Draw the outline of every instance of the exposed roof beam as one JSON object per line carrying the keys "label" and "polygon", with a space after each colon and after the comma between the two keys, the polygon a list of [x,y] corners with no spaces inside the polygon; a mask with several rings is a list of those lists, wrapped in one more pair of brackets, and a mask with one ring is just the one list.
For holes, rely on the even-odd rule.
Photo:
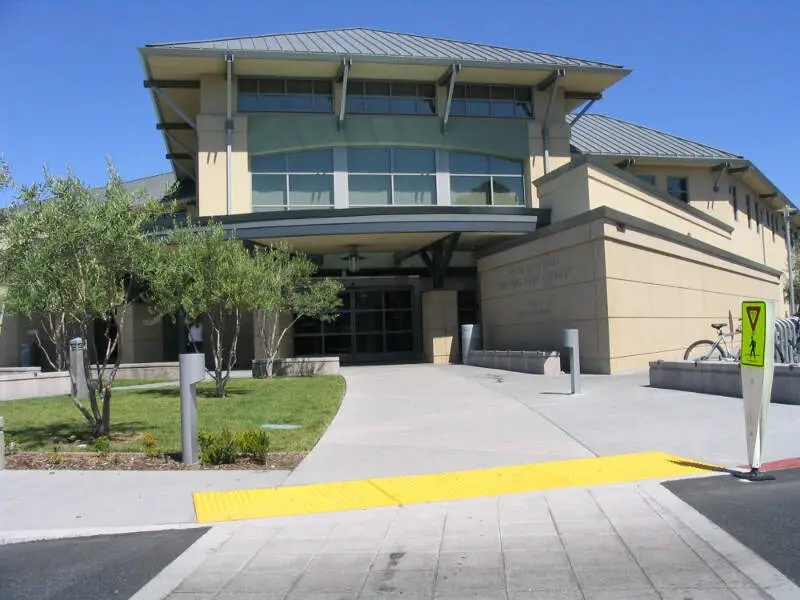
{"label": "exposed roof beam", "polygon": [[454,63],[448,70],[448,72],[442,77],[446,79],[448,86],[448,93],[446,101],[445,109],[442,121],[442,133],[446,133],[449,119],[451,106],[454,92],[454,88],[457,74],[461,69],[461,63]]}
{"label": "exposed roof beam", "polygon": [[615,163],[615,167],[622,169],[626,169],[636,164],[636,160],[633,158],[627,158],[622,161]]}
{"label": "exposed roof beam", "polygon": [[349,68],[352,64],[352,59],[348,58],[344,58],[338,69],[337,73],[335,77],[335,83],[341,83],[344,79],[345,73]]}
{"label": "exposed roof beam", "polygon": [[714,172],[719,172],[729,170],[730,168],[731,163],[728,161],[726,161],[711,167],[711,171]]}
{"label": "exposed roof beam", "polygon": [[197,153],[181,141],[173,134],[168,131],[164,131],[164,135],[175,144],[182,149],[193,156]]}
{"label": "exposed roof beam", "polygon": [[728,171],[729,173],[734,174],[742,173],[748,171],[750,168],[749,164],[744,166],[736,167],[729,168]]}
{"label": "exposed roof beam", "polygon": [[[341,82],[340,101],[337,124],[337,129],[341,130],[344,123],[345,111],[346,106],[348,81],[350,68],[352,64],[352,60],[348,58],[343,59],[339,70],[341,74]],[[339,74],[337,74],[337,79],[339,78]]]}
{"label": "exposed roof beam", "polygon": [[169,153],[164,156],[169,160],[192,160],[192,155],[187,153]]}
{"label": "exposed roof beam", "polygon": [[[193,171],[191,171],[184,166],[179,162],[176,161],[172,163],[178,170],[182,171],[185,175],[191,179],[196,182],[197,178]],[[187,202],[190,204],[194,204],[197,202]]]}
{"label": "exposed roof beam", "polygon": [[167,122],[163,123],[157,123],[157,130],[191,130],[192,128],[188,123],[180,122]]}
{"label": "exposed roof beam", "polygon": [[600,100],[604,97],[602,93],[587,92],[577,91],[565,91],[564,94],[566,100],[593,100],[595,101]]}
{"label": "exposed roof beam", "polygon": [[171,88],[194,89],[200,89],[200,80],[144,80],[143,84],[145,88]]}
{"label": "exposed roof beam", "polygon": [[177,104],[177,103],[158,87],[151,87],[152,90],[156,96],[166,104],[185,122],[191,126],[191,128],[196,130],[196,126],[195,121],[184,112]]}
{"label": "exposed roof beam", "polygon": [[774,192],[771,193],[761,194],[758,195],[759,199],[766,200],[775,198],[778,194]]}
{"label": "exposed roof beam", "polygon": [[550,86],[556,83],[559,79],[565,75],[566,71],[564,68],[559,68],[554,71],[550,73],[550,75],[537,85],[537,91],[543,91],[547,90]]}

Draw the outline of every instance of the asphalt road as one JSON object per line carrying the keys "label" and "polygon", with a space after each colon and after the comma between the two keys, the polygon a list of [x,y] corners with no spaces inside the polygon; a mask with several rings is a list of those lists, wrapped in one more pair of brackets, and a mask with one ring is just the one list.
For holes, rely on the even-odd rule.
{"label": "asphalt road", "polygon": [[762,557],[795,583],[800,585],[800,507],[800,469],[786,469],[770,472],[777,477],[775,481],[753,483],[743,481],[727,475],[704,478],[673,481],[664,484],[669,490]]}
{"label": "asphalt road", "polygon": [[5,600],[108,600],[113,598],[128,599],[206,532],[208,528],[196,528],[42,541],[4,545],[0,546],[0,599]]}

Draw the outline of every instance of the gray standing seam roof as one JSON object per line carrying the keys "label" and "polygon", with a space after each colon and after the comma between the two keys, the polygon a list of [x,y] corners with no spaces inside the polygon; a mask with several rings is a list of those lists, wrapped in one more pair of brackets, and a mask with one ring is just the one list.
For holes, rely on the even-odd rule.
{"label": "gray standing seam roof", "polygon": [[499,63],[583,68],[623,69],[619,65],[542,53],[418,35],[363,28],[349,28],[316,31],[159,44],[147,44],[147,48],[199,50],[224,50],[248,52],[303,54],[324,54],[358,56],[375,56],[400,59],[433,59],[476,62],[481,63]]}
{"label": "gray standing seam roof", "polygon": [[[742,156],[730,153],[723,150],[646,127],[599,114],[584,114],[571,129],[571,142],[574,149],[581,153],[588,154],[614,156],[633,156],[659,158],[697,159],[742,160]],[[567,116],[567,123],[572,123],[577,115],[571,114]]]}

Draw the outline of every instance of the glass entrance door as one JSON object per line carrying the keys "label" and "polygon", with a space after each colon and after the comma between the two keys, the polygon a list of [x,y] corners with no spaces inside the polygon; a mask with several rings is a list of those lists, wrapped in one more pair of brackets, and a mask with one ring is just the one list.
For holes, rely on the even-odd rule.
{"label": "glass entrance door", "polygon": [[296,356],[337,355],[344,362],[368,362],[402,360],[413,358],[415,347],[415,315],[413,290],[409,288],[375,289],[371,287],[343,291],[342,296],[343,304],[339,317],[331,323],[324,323],[311,319],[300,319],[295,326],[294,343]]}

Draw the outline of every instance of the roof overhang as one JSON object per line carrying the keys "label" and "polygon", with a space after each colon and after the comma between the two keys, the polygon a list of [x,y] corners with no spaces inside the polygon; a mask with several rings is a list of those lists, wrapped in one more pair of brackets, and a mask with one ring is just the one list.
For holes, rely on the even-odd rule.
{"label": "roof overhang", "polygon": [[[169,98],[187,115],[196,115],[200,110],[200,94],[198,82],[201,76],[212,74],[224,75],[226,70],[225,56],[229,53],[235,54],[235,76],[278,76],[335,79],[343,59],[352,59],[349,75],[351,79],[389,79],[438,82],[455,61],[461,64],[458,78],[459,83],[474,83],[536,86],[547,80],[557,68],[565,70],[559,84],[566,94],[566,111],[572,111],[592,97],[599,97],[603,91],[630,73],[630,69],[612,67],[534,64],[467,60],[456,61],[451,58],[423,58],[315,53],[272,52],[240,50],[171,48],[158,46],[145,46],[138,49],[147,81],[171,82],[173,86],[168,91]],[[162,129],[165,146],[179,178],[184,179],[193,169],[193,163],[186,155],[185,148],[195,145],[192,129]],[[161,97],[151,83],[150,94],[159,123],[182,123],[181,116]]]}

